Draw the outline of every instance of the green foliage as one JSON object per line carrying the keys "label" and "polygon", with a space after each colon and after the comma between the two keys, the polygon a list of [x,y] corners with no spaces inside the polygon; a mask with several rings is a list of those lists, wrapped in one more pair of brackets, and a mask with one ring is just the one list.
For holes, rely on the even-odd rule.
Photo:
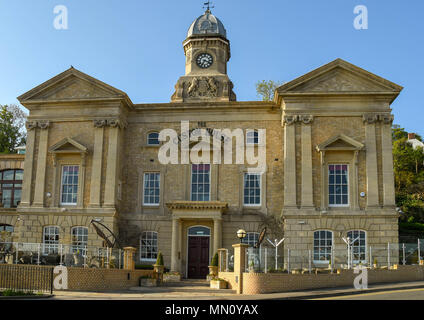
{"label": "green foliage", "polygon": [[[393,144],[393,158],[396,195],[396,204],[402,211],[401,222],[424,222],[424,153],[422,148],[415,149],[407,142],[408,138],[408,133],[402,128],[395,128],[392,130]],[[400,231],[405,233],[409,233],[407,228],[412,226],[404,224]],[[416,139],[421,140],[421,136],[416,135]]]}
{"label": "green foliage", "polygon": [[15,148],[21,145],[25,144],[26,138],[25,127],[26,115],[18,106],[14,105],[0,105],[0,153],[15,153]]}
{"label": "green foliage", "polygon": [[2,292],[0,292],[0,296],[31,296],[35,294],[32,292],[17,291],[9,289]]}
{"label": "green foliage", "polygon": [[155,269],[153,267],[153,265],[148,265],[136,264],[135,267],[136,270],[151,270]]}
{"label": "green foliage", "polygon": [[265,81],[267,80],[263,80],[256,83],[256,87],[257,95],[261,97],[263,101],[272,101],[274,97],[274,93],[277,88],[283,84],[280,82],[274,82],[273,80]]}
{"label": "green foliage", "polygon": [[159,251],[156,263],[156,265],[160,266],[164,266],[164,262],[162,253],[160,252]]}
{"label": "green foliage", "polygon": [[217,267],[218,265],[218,253],[215,253],[215,254],[212,259],[211,262],[211,266],[213,266]]}

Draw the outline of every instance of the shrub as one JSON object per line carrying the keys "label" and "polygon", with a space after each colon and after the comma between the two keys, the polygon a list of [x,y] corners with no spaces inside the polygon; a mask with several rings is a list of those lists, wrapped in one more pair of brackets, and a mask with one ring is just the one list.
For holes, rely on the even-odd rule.
{"label": "shrub", "polygon": [[160,252],[159,251],[156,263],[156,265],[160,266],[164,266],[164,262],[162,253]]}
{"label": "shrub", "polygon": [[211,266],[217,267],[218,265],[218,253],[215,253],[215,254],[212,259],[211,262]]}
{"label": "shrub", "polygon": [[153,266],[151,265],[136,264],[135,267],[135,269],[140,270],[153,270]]}

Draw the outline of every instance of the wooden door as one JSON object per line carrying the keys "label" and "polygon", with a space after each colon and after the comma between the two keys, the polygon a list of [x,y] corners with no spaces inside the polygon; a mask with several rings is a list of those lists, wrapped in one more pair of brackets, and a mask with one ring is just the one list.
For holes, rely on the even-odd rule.
{"label": "wooden door", "polygon": [[210,237],[203,237],[189,236],[188,247],[188,278],[197,279],[205,279],[209,272],[208,268],[209,262],[209,253]]}

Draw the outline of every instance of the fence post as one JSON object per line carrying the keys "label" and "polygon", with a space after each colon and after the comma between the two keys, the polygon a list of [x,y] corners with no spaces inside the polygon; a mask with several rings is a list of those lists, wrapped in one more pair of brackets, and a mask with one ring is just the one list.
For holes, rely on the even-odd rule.
{"label": "fence post", "polygon": [[312,251],[310,250],[308,250],[309,256],[309,272],[311,275],[312,271]]}
{"label": "fence post", "polygon": [[406,265],[405,249],[405,243],[403,243],[402,246],[403,262],[403,265]]}
{"label": "fence post", "polygon": [[288,249],[288,255],[287,266],[287,270],[289,274],[290,272],[290,249]]}
{"label": "fence post", "polygon": [[418,265],[420,265],[421,256],[420,245],[420,239],[418,239]]}
{"label": "fence post", "polygon": [[390,243],[388,243],[388,254],[387,258],[388,258],[387,262],[388,266],[388,270],[390,267]]}
{"label": "fence post", "polygon": [[265,266],[265,273],[267,273],[267,249],[265,246],[265,254],[264,252],[265,256],[265,261],[264,266],[265,264],[264,268]]}
{"label": "fence post", "polygon": [[15,264],[18,264],[19,248],[19,242],[15,245],[17,245],[16,248],[16,255]]}
{"label": "fence post", "polygon": [[64,245],[60,244],[60,266],[64,265],[63,264],[63,256],[62,258],[63,254],[63,246]]}
{"label": "fence post", "polygon": [[370,269],[373,265],[372,256],[372,246],[370,246],[369,249],[369,263]]}
{"label": "fence post", "polygon": [[41,246],[42,245],[38,244],[38,252],[37,265],[40,265],[40,260]]}

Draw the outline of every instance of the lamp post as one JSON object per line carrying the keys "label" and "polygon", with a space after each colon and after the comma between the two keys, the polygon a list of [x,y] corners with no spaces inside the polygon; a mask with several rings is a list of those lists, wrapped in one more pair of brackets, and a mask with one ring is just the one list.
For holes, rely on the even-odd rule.
{"label": "lamp post", "polygon": [[240,240],[240,242],[241,244],[244,238],[245,238],[247,234],[245,230],[243,229],[241,229],[237,231],[237,236]]}

